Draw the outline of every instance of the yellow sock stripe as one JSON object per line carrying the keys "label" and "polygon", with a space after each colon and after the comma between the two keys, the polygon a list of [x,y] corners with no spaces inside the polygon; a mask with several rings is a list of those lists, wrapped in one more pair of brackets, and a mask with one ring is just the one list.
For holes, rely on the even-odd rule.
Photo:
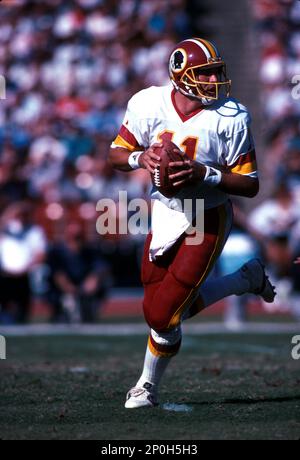
{"label": "yellow sock stripe", "polygon": [[215,246],[205,271],[200,279],[194,288],[192,288],[188,296],[184,302],[180,306],[175,313],[168,324],[168,328],[175,327],[179,324],[181,316],[187,304],[190,300],[195,291],[198,287],[206,278],[219,255],[222,249],[225,235],[226,225],[226,205],[223,205],[218,208],[218,210],[220,221],[220,226],[221,226]]}
{"label": "yellow sock stripe", "polygon": [[159,351],[156,349],[154,347],[151,341],[150,336],[148,339],[148,346],[150,351],[154,356],[159,357],[171,357],[177,354],[177,350],[176,352],[171,352],[171,353]]}

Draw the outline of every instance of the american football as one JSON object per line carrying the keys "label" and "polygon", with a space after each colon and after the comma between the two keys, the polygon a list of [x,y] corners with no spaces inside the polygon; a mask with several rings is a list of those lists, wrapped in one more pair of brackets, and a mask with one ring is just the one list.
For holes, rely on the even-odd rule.
{"label": "american football", "polygon": [[151,174],[152,182],[158,189],[162,194],[168,198],[172,197],[184,186],[173,186],[169,178],[169,175],[179,170],[174,171],[169,167],[169,163],[173,161],[182,161],[186,158],[184,153],[181,154],[176,151],[179,150],[177,145],[170,141],[164,140],[162,147],[154,147],[155,153],[161,157],[161,161],[160,162],[155,169],[154,174]]}

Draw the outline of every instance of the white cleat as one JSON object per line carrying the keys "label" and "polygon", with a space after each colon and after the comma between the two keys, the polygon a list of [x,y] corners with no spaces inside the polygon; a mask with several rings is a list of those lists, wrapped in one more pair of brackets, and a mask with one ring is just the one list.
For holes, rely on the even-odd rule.
{"label": "white cleat", "polygon": [[276,295],[275,288],[270,282],[268,277],[265,272],[265,268],[259,259],[253,259],[243,265],[240,270],[243,277],[249,281],[250,287],[248,292],[261,296],[264,301],[268,303],[272,303]]}
{"label": "white cleat", "polygon": [[130,409],[134,408],[147,407],[154,407],[158,405],[157,397],[153,389],[153,385],[147,382],[141,387],[134,387],[127,393],[126,398],[125,407]]}

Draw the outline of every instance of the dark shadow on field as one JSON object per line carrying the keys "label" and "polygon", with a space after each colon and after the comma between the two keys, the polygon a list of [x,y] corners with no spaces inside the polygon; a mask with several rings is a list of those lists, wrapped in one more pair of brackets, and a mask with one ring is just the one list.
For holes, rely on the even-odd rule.
{"label": "dark shadow on field", "polygon": [[205,406],[208,405],[231,404],[249,404],[249,405],[253,404],[266,403],[279,402],[283,402],[300,401],[300,395],[296,395],[298,396],[284,397],[264,398],[264,397],[253,399],[248,398],[246,399],[237,398],[233,399],[228,399],[217,401],[200,401],[195,402],[193,401],[185,402],[192,405],[201,405]]}

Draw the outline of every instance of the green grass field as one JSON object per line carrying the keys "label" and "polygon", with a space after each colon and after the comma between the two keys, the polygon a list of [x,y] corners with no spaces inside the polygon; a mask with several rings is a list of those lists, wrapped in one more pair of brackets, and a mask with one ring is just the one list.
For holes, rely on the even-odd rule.
{"label": "green grass field", "polygon": [[[296,361],[291,358],[291,334],[270,335],[236,334],[222,334],[224,335],[184,336],[182,351],[171,364],[163,382],[160,395],[161,407],[152,409],[124,410],[124,399],[126,391],[135,383],[141,368],[147,338],[141,336],[127,337],[73,336],[7,337],[7,360],[0,361],[1,376],[0,423],[0,439],[91,439],[104,440],[129,439],[168,440],[237,439],[300,439],[300,360]],[[189,412],[177,412],[164,409],[165,403],[184,404],[189,408]]]}

